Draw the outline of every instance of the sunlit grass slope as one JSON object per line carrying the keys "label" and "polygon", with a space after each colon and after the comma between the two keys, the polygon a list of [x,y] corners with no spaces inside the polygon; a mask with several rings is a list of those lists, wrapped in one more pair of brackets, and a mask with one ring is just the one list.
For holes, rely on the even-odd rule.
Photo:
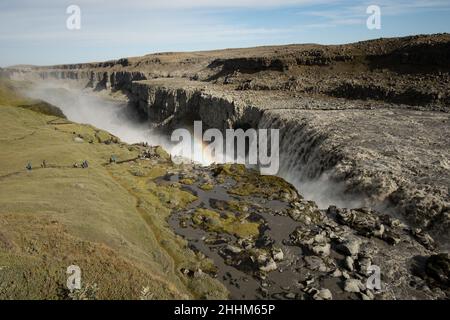
{"label": "sunlit grass slope", "polygon": [[[147,299],[224,298],[227,294],[223,286],[208,276],[199,279],[189,278],[180,272],[180,268],[212,268],[211,263],[188,250],[185,241],[174,235],[167,225],[166,219],[173,207],[185,205],[194,200],[194,196],[175,187],[161,187],[154,181],[174,165],[163,155],[154,161],[136,161],[110,165],[108,161],[113,153],[120,160],[135,159],[141,151],[139,147],[127,145],[105,132],[89,126],[72,123],[62,118],[17,107],[31,102],[19,95],[11,83],[2,81],[0,85],[0,299],[62,299],[78,297],[104,299]],[[82,290],[71,295],[66,288],[66,268],[71,265],[78,265],[82,272]],[[79,163],[88,160],[89,168],[74,168],[74,163]],[[29,172],[25,167],[30,162],[33,168]],[[144,174],[135,175],[136,167]],[[40,168],[45,159],[46,167]]]}

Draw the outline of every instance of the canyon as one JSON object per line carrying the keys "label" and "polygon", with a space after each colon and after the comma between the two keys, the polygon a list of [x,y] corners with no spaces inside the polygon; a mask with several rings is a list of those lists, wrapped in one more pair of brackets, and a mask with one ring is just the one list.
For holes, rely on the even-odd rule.
{"label": "canyon", "polygon": [[[333,204],[352,207],[361,206],[392,209],[409,222],[448,240],[449,213],[450,157],[449,125],[450,89],[449,67],[450,37],[445,34],[378,40],[338,46],[298,45],[185,53],[163,53],[106,62],[42,67],[11,68],[7,71],[17,78],[31,76],[41,80],[62,80],[72,82],[78,87],[119,92],[127,96],[127,100],[157,127],[168,132],[182,126],[192,126],[194,120],[201,120],[205,128],[276,128],[281,129],[281,176],[298,187],[301,193],[316,201],[324,208]],[[316,191],[324,188],[328,190],[315,198]],[[301,186],[306,180],[311,187]]]}
{"label": "canyon", "polygon": [[[162,53],[103,62],[40,67],[16,66],[1,70],[2,75],[16,81],[31,81],[35,85],[46,84],[49,95],[63,85],[125,103],[162,135],[169,135],[174,129],[192,126],[195,120],[202,120],[204,129],[280,129],[280,182],[260,177],[238,166],[224,167],[216,163],[207,168],[193,164],[177,170],[170,168],[154,182],[161,186],[180,185],[199,199],[194,204],[173,208],[169,223],[173,230],[187,238],[204,239],[205,244],[190,244],[224,269],[233,266],[228,272],[218,272],[234,298],[295,297],[348,299],[354,297],[373,299],[373,293],[362,284],[369,264],[380,265],[385,272],[385,281],[392,287],[380,294],[381,298],[442,298],[447,294],[448,282],[424,290],[425,283],[410,271],[419,265],[426,270],[429,263],[438,260],[440,265],[448,263],[450,212],[450,34],[440,34],[376,40],[338,46],[300,45],[278,46],[198,52]],[[280,284],[292,275],[299,278],[297,289],[285,289],[283,294],[268,289],[271,283]],[[236,228],[233,216],[216,216],[215,211],[237,211],[246,227],[244,235],[226,228]],[[248,245],[246,239],[256,222],[261,233]],[[183,269],[184,274],[197,280],[205,276],[197,270]],[[435,285],[441,278],[422,272],[422,279],[432,278]],[[298,260],[295,247],[301,247],[303,261]],[[285,276],[271,275],[273,271],[284,269]],[[193,221],[193,226],[186,226],[186,215]],[[279,232],[267,232],[280,224]],[[251,280],[241,280],[243,271]],[[247,193],[245,189],[254,190],[254,195]],[[229,201],[238,201],[239,205],[231,205]],[[340,277],[345,285],[339,289]],[[391,285],[397,277],[399,285]]]}

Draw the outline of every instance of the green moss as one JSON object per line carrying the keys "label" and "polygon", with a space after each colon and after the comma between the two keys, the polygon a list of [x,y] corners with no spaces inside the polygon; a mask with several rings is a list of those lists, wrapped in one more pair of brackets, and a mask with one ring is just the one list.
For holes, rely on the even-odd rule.
{"label": "green moss", "polygon": [[237,177],[245,175],[247,170],[244,165],[240,164],[225,164],[221,165],[218,165],[213,168],[213,174],[218,177],[219,176],[230,176]]}
{"label": "green moss", "polygon": [[201,185],[200,184],[199,188],[205,191],[210,191],[214,189],[214,185],[210,183],[205,183]]}
{"label": "green moss", "polygon": [[246,203],[232,200],[233,201],[228,201],[227,204],[229,207],[228,211],[229,210],[238,213],[244,213],[248,211],[248,206]]}
{"label": "green moss", "polygon": [[283,200],[292,200],[298,197],[298,194],[294,187],[283,179],[275,176],[263,176],[257,171],[251,169],[247,169],[244,165],[228,164],[223,165],[215,165],[212,169],[216,179],[223,179],[226,177],[231,178],[237,182],[234,187],[229,189],[228,193],[241,196],[246,196],[257,195],[269,198]]}
{"label": "green moss", "polygon": [[230,213],[226,213],[222,216],[218,213],[214,211],[206,209],[198,208],[192,218],[193,223],[202,227],[211,232],[219,232],[231,234],[241,238],[257,237],[259,234],[259,224],[255,222],[250,222],[246,220],[240,220],[234,215]]}
{"label": "green moss", "polygon": [[255,185],[248,183],[241,183],[234,187],[229,189],[228,193],[241,196],[248,196],[256,194],[260,191]]}
{"label": "green moss", "polygon": [[190,178],[182,178],[184,179],[180,179],[179,182],[186,185],[193,185],[195,182],[195,180]]}

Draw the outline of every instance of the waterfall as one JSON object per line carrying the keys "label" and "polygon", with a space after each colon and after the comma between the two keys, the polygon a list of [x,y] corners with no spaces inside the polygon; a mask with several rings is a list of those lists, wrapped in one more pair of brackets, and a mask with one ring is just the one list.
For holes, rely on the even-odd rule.
{"label": "waterfall", "polygon": [[335,205],[339,207],[360,207],[365,204],[364,197],[351,192],[345,181],[340,179],[335,169],[342,157],[339,152],[339,148],[330,145],[326,134],[313,127],[306,119],[293,121],[287,119],[283,119],[275,112],[265,112],[259,123],[259,128],[271,128],[280,130],[280,169],[278,175],[294,185],[301,195],[307,199],[315,201],[319,207],[324,209],[331,205]]}

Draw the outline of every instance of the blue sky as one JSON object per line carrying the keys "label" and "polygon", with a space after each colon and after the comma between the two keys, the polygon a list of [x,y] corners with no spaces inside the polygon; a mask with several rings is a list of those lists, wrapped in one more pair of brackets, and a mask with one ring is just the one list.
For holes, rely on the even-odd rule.
{"label": "blue sky", "polygon": [[[97,61],[164,51],[186,51],[274,44],[305,43],[338,44],[382,37],[404,36],[414,34],[450,32],[450,0],[244,0],[123,0],[2,0],[0,4],[0,66],[23,64],[48,65],[52,64]],[[370,5],[381,6],[382,20],[382,30],[368,30],[366,26],[366,8]],[[66,21],[69,16],[66,12],[67,7],[73,4],[81,7],[81,30],[70,30],[66,29]]]}

